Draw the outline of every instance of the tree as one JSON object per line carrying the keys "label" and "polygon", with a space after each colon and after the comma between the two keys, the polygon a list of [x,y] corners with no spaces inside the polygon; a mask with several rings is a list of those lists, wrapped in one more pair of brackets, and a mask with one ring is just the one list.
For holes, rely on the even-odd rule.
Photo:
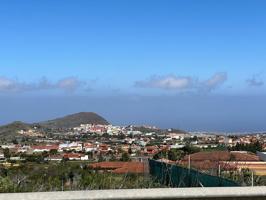
{"label": "tree", "polygon": [[243,144],[237,143],[236,146],[229,148],[230,151],[249,151],[255,153],[258,151],[262,151],[262,145],[258,140],[257,142],[249,144]]}
{"label": "tree", "polygon": [[59,151],[55,149],[51,149],[53,150],[50,150],[50,154],[52,155],[56,155],[58,152]]}
{"label": "tree", "polygon": [[133,152],[131,148],[131,146],[128,150],[128,154],[131,155]]}
{"label": "tree", "polygon": [[110,159],[108,160],[112,161],[116,161],[116,158],[114,154],[112,154]]}
{"label": "tree", "polygon": [[126,138],[126,136],[124,134],[120,134],[116,137],[121,140],[122,140]]}
{"label": "tree", "polygon": [[7,148],[6,147],[3,151],[5,158],[10,158],[11,156],[10,150]]}
{"label": "tree", "polygon": [[102,154],[101,153],[98,157],[98,162],[103,162],[105,160]]}
{"label": "tree", "polygon": [[61,191],[64,191],[64,186],[66,181],[66,177],[65,173],[63,173],[60,175],[61,183]]}
{"label": "tree", "polygon": [[8,169],[7,169],[3,167],[4,168],[0,168],[0,178],[2,176],[7,177],[8,175]]}
{"label": "tree", "polygon": [[18,144],[18,143],[17,139],[13,139],[12,142],[14,144]]}
{"label": "tree", "polygon": [[0,191],[1,193],[14,192],[14,185],[12,181],[7,177],[0,177]]}
{"label": "tree", "polygon": [[201,149],[197,147],[195,147],[191,145],[187,145],[181,149],[185,152],[184,153],[188,155],[189,154],[193,154],[201,151]]}
{"label": "tree", "polygon": [[153,156],[153,159],[158,160],[163,158],[167,158],[168,160],[167,155],[168,151],[164,150],[159,152]]}
{"label": "tree", "polygon": [[69,181],[70,179],[71,187],[72,187],[74,180],[74,174],[71,170],[68,175]]}
{"label": "tree", "polygon": [[168,159],[174,161],[180,160],[184,155],[184,152],[181,150],[177,150],[173,149],[169,151],[168,154]]}
{"label": "tree", "polygon": [[127,152],[123,152],[125,153],[122,153],[121,161],[126,162],[130,161],[131,160],[129,154]]}
{"label": "tree", "polygon": [[43,153],[41,154],[43,158],[47,158],[49,155],[47,151],[43,151],[45,152],[41,152]]}

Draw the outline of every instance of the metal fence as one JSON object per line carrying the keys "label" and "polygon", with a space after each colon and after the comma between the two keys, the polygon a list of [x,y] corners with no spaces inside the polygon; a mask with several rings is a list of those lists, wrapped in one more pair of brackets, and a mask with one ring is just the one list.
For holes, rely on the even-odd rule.
{"label": "metal fence", "polygon": [[215,176],[210,176],[212,175],[205,174],[193,169],[188,169],[180,166],[168,164],[166,163],[153,160],[149,160],[150,173],[154,178],[155,180],[168,187],[223,187],[233,187],[240,186],[235,182],[230,180]]}

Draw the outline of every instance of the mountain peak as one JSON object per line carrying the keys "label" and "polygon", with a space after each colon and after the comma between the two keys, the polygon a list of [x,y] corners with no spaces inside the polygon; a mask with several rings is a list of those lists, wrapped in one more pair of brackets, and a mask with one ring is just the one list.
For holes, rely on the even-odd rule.
{"label": "mountain peak", "polygon": [[47,128],[71,128],[79,126],[81,124],[100,124],[105,125],[109,124],[107,120],[97,114],[93,112],[78,112],[80,113],[71,114],[64,117],[51,120],[45,122],[41,122],[40,125]]}

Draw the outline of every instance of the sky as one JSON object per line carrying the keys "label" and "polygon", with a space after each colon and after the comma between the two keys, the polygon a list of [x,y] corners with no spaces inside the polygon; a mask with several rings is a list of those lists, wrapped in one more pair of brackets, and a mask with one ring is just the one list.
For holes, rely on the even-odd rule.
{"label": "sky", "polygon": [[0,5],[0,124],[4,124],[17,120],[28,122],[37,122],[81,111],[92,111],[98,113],[114,124],[122,125],[133,124],[144,124],[155,125],[162,128],[178,128],[194,131],[259,131],[266,130],[266,84],[266,16],[264,0],[185,0],[125,0],[78,0],[48,0],[44,1],[24,0],[1,0]]}

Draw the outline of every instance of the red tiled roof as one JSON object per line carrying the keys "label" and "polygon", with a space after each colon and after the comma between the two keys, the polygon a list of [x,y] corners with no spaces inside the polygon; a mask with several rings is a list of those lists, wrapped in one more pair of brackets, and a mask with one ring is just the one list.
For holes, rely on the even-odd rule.
{"label": "red tiled roof", "polygon": [[95,163],[88,166],[95,169],[112,170],[112,172],[117,174],[134,173],[144,173],[144,163],[138,162],[102,162],[98,163]]}
{"label": "red tiled roof", "polygon": [[[202,170],[217,169],[219,168],[219,165],[221,169],[226,170],[234,170],[236,169],[236,165],[229,163],[225,163],[217,161],[211,161],[207,160],[205,161],[191,161],[191,163],[190,163],[192,167]],[[178,163],[184,166],[188,166],[188,162],[186,161],[181,161]]]}
{"label": "red tiled roof", "polygon": [[231,152],[232,156],[235,157],[236,162],[237,161],[260,161],[259,157],[257,155],[249,153],[243,153],[235,152]]}
{"label": "red tiled roof", "polygon": [[85,155],[82,154],[74,153],[67,153],[62,156],[65,158],[80,158]]}
{"label": "red tiled roof", "polygon": [[[233,152],[223,151],[215,151],[213,152],[201,152],[193,154],[190,155],[191,166],[200,169],[204,170],[211,169],[218,169],[219,165],[222,169],[236,169],[237,165],[233,164],[228,161],[245,162],[251,161],[255,162],[259,161],[259,157],[254,154],[248,153]],[[184,165],[188,165],[188,162],[189,156],[187,156],[179,162],[179,164]]]}
{"label": "red tiled roof", "polygon": [[[205,160],[212,161],[259,161],[259,157],[253,154],[249,153],[232,152],[224,151],[214,151],[212,152],[200,152],[193,154],[190,155],[190,159],[192,161],[207,161]],[[189,157],[189,156],[184,156],[186,157],[182,160],[184,161],[187,161]]]}
{"label": "red tiled roof", "polygon": [[156,150],[159,148],[156,146],[148,146],[146,147],[147,151],[151,151]]}
{"label": "red tiled roof", "polygon": [[95,147],[95,145],[91,143],[85,143],[84,146],[86,148],[91,148]]}

